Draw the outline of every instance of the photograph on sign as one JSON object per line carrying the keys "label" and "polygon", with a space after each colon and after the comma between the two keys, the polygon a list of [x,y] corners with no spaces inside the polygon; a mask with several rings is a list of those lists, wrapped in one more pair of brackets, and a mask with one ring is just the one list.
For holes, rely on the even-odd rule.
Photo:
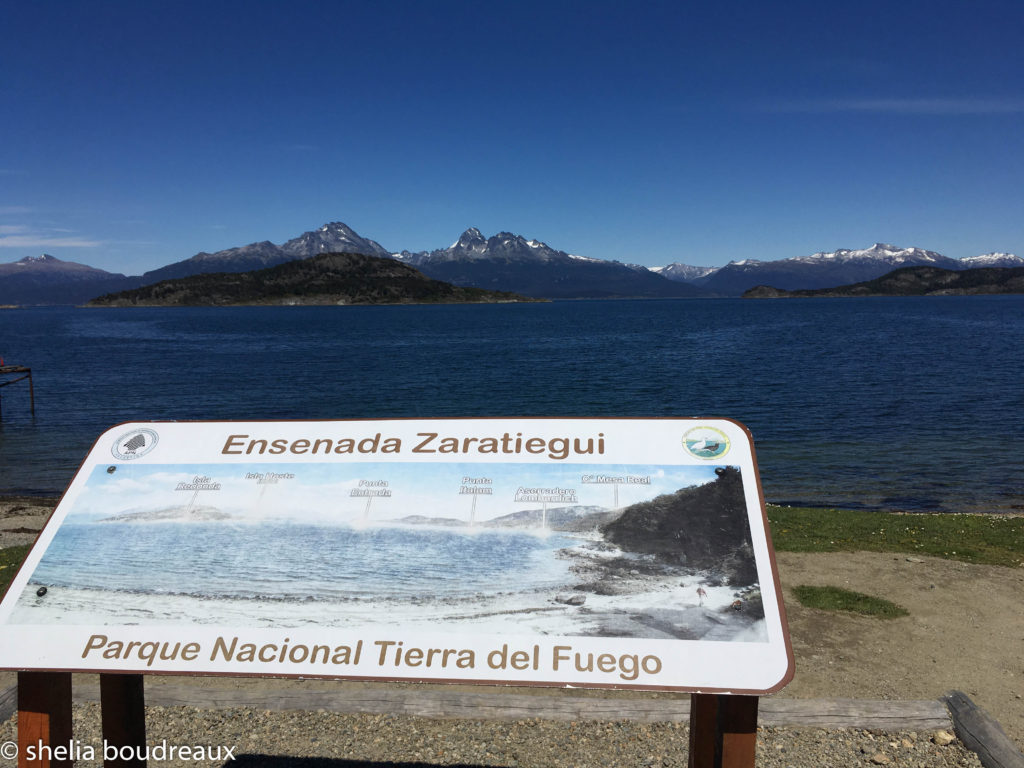
{"label": "photograph on sign", "polygon": [[372,463],[355,465],[246,465],[97,467],[24,588],[9,622],[15,624],[109,625],[233,623],[270,627],[315,621],[322,626],[412,626],[501,633],[765,641],[764,618],[739,468],[727,466],[662,467]]}

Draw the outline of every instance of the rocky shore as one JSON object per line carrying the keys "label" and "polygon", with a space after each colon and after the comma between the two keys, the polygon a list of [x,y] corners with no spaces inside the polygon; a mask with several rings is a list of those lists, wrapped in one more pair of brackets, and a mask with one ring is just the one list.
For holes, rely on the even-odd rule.
{"label": "rocky shore", "polygon": [[617,637],[650,637],[717,640],[763,639],[764,612],[757,584],[738,587],[728,585],[720,572],[681,569],[652,555],[623,551],[603,540],[598,539],[562,551],[559,556],[569,561],[574,585],[553,598],[556,603],[578,607],[577,625],[584,628],[582,634]]}
{"label": "rocky shore", "polygon": [[57,499],[28,497],[0,497],[0,549],[16,546],[32,544],[59,500]]}

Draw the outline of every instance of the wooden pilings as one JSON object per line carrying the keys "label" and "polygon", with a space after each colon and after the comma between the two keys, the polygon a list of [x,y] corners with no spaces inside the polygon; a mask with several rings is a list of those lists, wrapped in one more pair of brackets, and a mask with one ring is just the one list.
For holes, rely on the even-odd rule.
{"label": "wooden pilings", "polygon": [[[34,389],[31,369],[27,367],[15,365],[0,365],[0,377],[22,374],[19,377],[8,380],[0,381],[0,388],[16,383],[23,380],[27,379],[29,384],[30,404],[31,414],[35,416],[34,399]],[[2,397],[0,397],[0,418],[2,418]]]}

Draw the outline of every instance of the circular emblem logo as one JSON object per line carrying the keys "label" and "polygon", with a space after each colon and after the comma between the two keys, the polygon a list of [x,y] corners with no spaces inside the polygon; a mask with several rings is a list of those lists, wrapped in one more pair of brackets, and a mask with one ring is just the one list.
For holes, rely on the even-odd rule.
{"label": "circular emblem logo", "polygon": [[686,432],[682,439],[683,447],[694,457],[707,460],[716,459],[725,455],[730,447],[730,441],[724,433],[717,429],[701,425]]}
{"label": "circular emblem logo", "polygon": [[126,433],[117,439],[111,449],[113,456],[122,460],[130,460],[138,458],[147,454],[156,446],[159,440],[158,434],[154,430],[146,428],[139,428]]}

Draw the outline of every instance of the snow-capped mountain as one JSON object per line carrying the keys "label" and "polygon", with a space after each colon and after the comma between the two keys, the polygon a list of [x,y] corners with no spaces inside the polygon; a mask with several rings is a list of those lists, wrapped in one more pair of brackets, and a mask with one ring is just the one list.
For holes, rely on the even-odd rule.
{"label": "snow-capped mountain", "polygon": [[891,244],[877,243],[870,248],[859,250],[842,249],[831,252],[820,252],[809,256],[783,260],[795,263],[814,264],[840,264],[847,265],[856,264],[877,265],[882,264],[897,268],[910,265],[925,264],[945,268],[949,265],[954,265],[956,261],[938,253],[914,247],[908,248],[900,248]]}
{"label": "snow-capped mountain", "polygon": [[459,285],[514,292],[533,297],[551,298],[672,297],[702,295],[702,291],[692,286],[668,280],[639,265],[589,258],[554,249],[545,243],[503,231],[487,239],[477,228],[469,228],[450,247],[432,251],[395,253],[393,257],[415,267],[430,277]]}
{"label": "snow-capped mountain", "polygon": [[705,276],[717,270],[717,267],[694,266],[676,262],[666,266],[654,267],[649,267],[650,271],[654,272],[668,279],[683,282],[690,282]]}
{"label": "snow-capped mountain", "polygon": [[908,266],[934,266],[946,269],[958,270],[979,266],[1018,266],[1017,257],[1006,254],[993,255],[1006,263],[980,263],[976,260],[989,257],[973,257],[957,260],[932,251],[914,247],[905,248],[883,243],[877,243],[869,248],[856,250],[844,249],[773,261],[746,259],[733,262],[704,276],[687,281],[723,296],[737,296],[754,286],[765,285],[787,290],[826,288],[870,280],[881,276],[897,268]]}
{"label": "snow-capped mountain", "polygon": [[49,254],[43,254],[39,256],[29,256],[12,263],[0,264],[0,277],[5,277],[19,275],[38,275],[55,276],[59,275],[68,280],[82,280],[105,279],[113,277],[125,277],[120,275],[75,262],[64,261]]}
{"label": "snow-capped mountain", "polygon": [[391,256],[389,251],[375,241],[361,237],[353,230],[342,222],[331,222],[314,231],[307,232],[283,244],[280,251],[295,259],[306,258],[324,253],[341,252],[383,257]]}
{"label": "snow-capped mountain", "polygon": [[76,304],[110,290],[120,290],[119,286],[132,279],[118,273],[112,273],[79,263],[62,260],[48,254],[26,257],[18,261],[0,265],[0,304],[51,304],[55,303]]}
{"label": "snow-capped mountain", "polygon": [[306,258],[322,253],[335,252],[347,252],[386,257],[391,254],[378,243],[361,237],[348,226],[340,222],[330,222],[316,230],[307,232],[278,246],[268,240],[223,250],[213,253],[201,252],[192,257],[146,273],[142,276],[143,284],[151,284],[162,280],[216,272],[242,272],[265,268],[289,261]]}
{"label": "snow-capped mountain", "polygon": [[456,261],[491,261],[503,259],[530,262],[560,260],[579,258],[551,248],[544,243],[507,232],[501,232],[488,239],[474,226],[462,233],[458,240],[447,248],[413,253],[406,250],[392,257],[416,266],[424,264],[437,264]]}
{"label": "snow-capped mountain", "polygon": [[972,257],[965,257],[960,259],[961,269],[972,268],[997,267],[1019,267],[1024,266],[1024,258],[1011,254],[1005,253],[995,252]]}

